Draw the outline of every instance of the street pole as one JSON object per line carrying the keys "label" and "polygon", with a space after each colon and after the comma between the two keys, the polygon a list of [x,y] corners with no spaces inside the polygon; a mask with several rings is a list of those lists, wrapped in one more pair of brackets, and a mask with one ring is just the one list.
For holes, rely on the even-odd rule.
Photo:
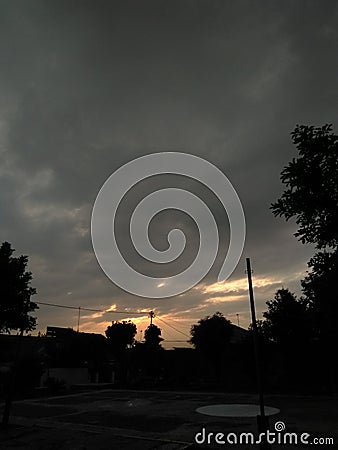
{"label": "street pole", "polygon": [[[259,397],[259,402],[260,414],[257,418],[259,432],[266,432],[269,428],[267,419],[265,415],[264,406],[264,401],[262,383],[261,371],[260,364],[259,349],[258,336],[256,314],[255,308],[253,288],[252,281],[252,274],[250,258],[246,258],[247,275],[248,279],[249,295],[251,312],[252,322],[253,337],[254,351],[255,363],[257,386]],[[260,446],[261,449],[270,449],[271,447],[265,440]]]}
{"label": "street pole", "polygon": [[81,306],[79,306],[78,309],[78,317],[77,328],[77,332],[79,332],[80,324],[80,318],[81,310]]}

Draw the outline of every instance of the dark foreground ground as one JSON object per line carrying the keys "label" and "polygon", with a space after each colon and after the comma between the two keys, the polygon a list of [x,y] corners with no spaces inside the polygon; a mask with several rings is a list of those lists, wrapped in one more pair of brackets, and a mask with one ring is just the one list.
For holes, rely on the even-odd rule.
{"label": "dark foreground ground", "polygon": [[[14,404],[12,410],[11,425],[8,430],[0,430],[0,448],[22,450],[90,450],[126,449],[131,450],[150,449],[169,450],[184,449],[259,448],[259,445],[246,445],[216,444],[212,437],[212,443],[195,444],[195,435],[205,429],[207,433],[232,433],[251,432],[257,435],[256,418],[225,418],[206,416],[196,412],[196,408],[206,405],[228,403],[253,404],[257,402],[256,396],[244,394],[226,394],[179,392],[111,390],[88,392],[58,397],[21,401]],[[270,428],[273,432],[275,423],[281,421],[285,423],[285,432],[310,433],[309,442],[316,437],[330,437],[334,439],[334,444],[289,445],[275,444],[273,448],[289,449],[306,448],[338,449],[338,397],[316,397],[280,396],[266,396],[266,405],[280,408],[280,413],[270,417]]]}

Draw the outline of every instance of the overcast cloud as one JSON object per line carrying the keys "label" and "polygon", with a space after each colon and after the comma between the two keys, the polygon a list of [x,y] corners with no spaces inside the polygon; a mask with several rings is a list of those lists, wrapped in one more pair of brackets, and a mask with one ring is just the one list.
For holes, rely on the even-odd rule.
{"label": "overcast cloud", "polygon": [[[115,305],[117,310],[155,309],[159,317],[174,321],[188,335],[190,325],[200,318],[219,310],[236,323],[238,313],[243,326],[249,325],[249,307],[245,282],[245,257],[250,256],[254,269],[258,315],[265,309],[265,303],[281,285],[297,291],[313,248],[302,245],[293,237],[295,225],[273,217],[268,207],[283,191],[278,174],[297,152],[290,140],[290,133],[297,123],[319,125],[337,122],[337,53],[338,7],[336,2],[300,1],[148,1],[36,1],[0,0],[0,181],[1,241],[10,241],[19,254],[27,254],[37,290],[36,301],[103,309]],[[212,291],[222,258],[221,252],[213,269],[204,282],[177,298],[157,301],[137,298],[121,291],[104,275],[96,261],[90,239],[90,218],[94,201],[103,183],[118,167],[139,156],[161,151],[180,151],[201,156],[220,168],[232,182],[242,202],[247,222],[247,241],[239,266],[220,292]],[[184,225],[191,244],[180,264],[188,264],[194,254],[194,225],[181,215],[164,216],[152,225],[153,244],[165,249],[166,235],[174,223]],[[76,327],[77,312],[41,306],[38,312],[38,330],[50,325]],[[173,177],[167,184],[193,188],[216,208],[215,216],[223,228],[221,235],[222,250],[226,251],[228,228],[226,216],[217,203],[199,187]],[[121,215],[120,240],[135,267],[140,263],[128,244],[126,225],[130,211],[140,195],[152,189],[149,183],[130,196],[129,205]],[[103,332],[111,319],[121,319],[121,315],[92,315],[88,313],[81,318],[81,330]],[[166,339],[180,338],[172,329],[163,327]]]}

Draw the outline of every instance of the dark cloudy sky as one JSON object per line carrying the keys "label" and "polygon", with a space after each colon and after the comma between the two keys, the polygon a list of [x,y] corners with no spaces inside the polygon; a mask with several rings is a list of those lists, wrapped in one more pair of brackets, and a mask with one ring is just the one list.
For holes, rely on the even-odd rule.
{"label": "dark cloudy sky", "polygon": [[[249,324],[249,310],[245,277],[245,256],[251,256],[254,269],[258,316],[277,288],[283,286],[299,292],[299,283],[313,248],[301,245],[293,236],[295,225],[273,217],[268,206],[282,193],[279,173],[296,153],[289,137],[296,123],[318,125],[337,121],[337,54],[338,6],[335,1],[236,1],[200,0],[42,1],[0,0],[0,181],[1,241],[10,241],[18,254],[27,254],[37,290],[36,301],[104,309],[154,309],[160,317],[188,334],[191,323],[218,310],[236,323],[238,313],[243,327]],[[221,287],[216,284],[217,267],[200,285],[180,297],[159,301],[142,299],[126,294],[106,278],[96,261],[91,245],[90,220],[94,200],[104,181],[121,165],[141,155],[163,151],[179,151],[201,156],[220,168],[232,182],[242,201],[247,223],[247,240],[240,264],[230,279]],[[50,325],[76,327],[76,311],[42,307],[38,312],[38,330]],[[103,332],[112,319],[122,319],[121,315],[87,313],[81,319],[81,330]],[[158,231],[168,228],[175,217],[166,216],[154,231],[154,240],[166,239]],[[160,321],[166,339],[185,339]],[[215,213],[222,225],[222,214]],[[138,321],[140,330],[147,325]],[[188,233],[194,228],[187,222]]]}

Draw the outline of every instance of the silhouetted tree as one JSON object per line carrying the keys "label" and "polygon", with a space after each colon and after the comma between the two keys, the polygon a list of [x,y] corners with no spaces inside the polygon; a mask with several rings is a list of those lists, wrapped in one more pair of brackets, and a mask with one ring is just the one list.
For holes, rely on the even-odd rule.
{"label": "silhouetted tree", "polygon": [[197,351],[200,358],[200,371],[204,380],[223,384],[228,385],[230,373],[229,366],[231,364],[229,359],[230,353],[230,342],[233,332],[233,328],[231,322],[222,315],[219,311],[214,314],[199,320],[198,324],[193,325],[190,332],[191,336],[190,341]]}
{"label": "silhouetted tree", "polygon": [[198,353],[200,360],[200,371],[203,379],[208,382],[210,381],[224,384],[228,384],[229,380],[229,368],[230,340],[233,333],[233,328],[230,321],[224,317],[222,313],[218,312],[211,316],[207,316],[191,327],[191,337],[190,341],[193,345]]}
{"label": "silhouetted tree", "polygon": [[36,289],[31,287],[32,274],[26,271],[26,267],[28,262],[28,257],[22,255],[18,257],[13,257],[14,250],[9,242],[3,242],[0,248],[0,286],[1,290],[0,301],[0,332],[4,331],[8,333],[12,330],[20,330],[20,339],[17,347],[16,354],[6,388],[6,396],[5,407],[3,412],[2,425],[6,428],[8,424],[13,394],[16,386],[16,379],[18,370],[20,353],[23,333],[33,330],[36,326],[36,318],[28,314],[38,308],[37,304],[30,301],[31,296],[36,294]]}
{"label": "silhouetted tree", "polygon": [[28,256],[13,257],[12,255],[15,250],[11,248],[11,244],[7,242],[3,242],[0,248],[0,275],[1,279],[0,284],[1,291],[0,302],[0,332],[10,332],[10,330],[30,331],[36,328],[36,318],[28,314],[38,308],[38,305],[30,300],[32,295],[36,294],[36,289],[30,286],[32,278],[31,272],[27,272],[26,268],[28,261]]}
{"label": "silhouetted tree", "polygon": [[233,329],[229,320],[224,317],[222,313],[217,312],[212,316],[207,316],[204,318],[199,320],[198,324],[193,325],[190,332],[192,337],[191,337],[190,341],[196,349],[201,351],[204,353],[215,354],[220,353],[229,342],[233,333]]}
{"label": "silhouetted tree", "polygon": [[131,365],[130,362],[130,355],[127,351],[127,348],[132,346],[135,342],[135,336],[137,332],[136,324],[130,321],[113,321],[111,326],[108,326],[105,332],[107,339],[108,339],[110,348],[117,362],[116,367],[117,373],[117,377],[122,383],[126,383],[129,378]]}
{"label": "silhouetted tree", "polygon": [[[271,339],[271,335],[268,324],[266,320],[262,320],[258,319],[260,320],[256,320],[257,333],[260,339],[263,340],[267,340]],[[251,334],[253,331],[253,326],[251,322],[248,329]]]}
{"label": "silhouetted tree", "polygon": [[338,343],[338,331],[337,327],[338,307],[338,302],[336,285],[338,278],[338,251],[329,253],[325,252],[319,252],[309,261],[308,265],[312,270],[302,282],[302,290],[309,304],[309,308],[312,314],[312,319],[316,337],[320,338],[323,334],[328,336],[331,339],[335,339]]}
{"label": "silhouetted tree", "polygon": [[161,329],[157,326],[153,324],[150,324],[145,331],[144,336],[146,346],[157,347],[159,346],[161,341],[163,341],[163,338],[161,338]]}
{"label": "silhouetted tree", "polygon": [[278,289],[273,300],[267,302],[268,310],[262,314],[265,319],[259,324],[260,333],[277,343],[283,346],[290,346],[294,347],[301,343],[309,341],[310,335],[310,331],[309,314],[307,306],[307,302],[303,299],[298,300],[296,296],[287,289]]}
{"label": "silhouetted tree", "polygon": [[[324,250],[313,257],[308,264],[312,271],[302,282],[304,296],[308,302],[320,354],[328,356],[327,350],[330,346],[338,344],[335,326],[338,311],[336,289],[336,281],[338,277],[338,267],[337,263],[338,247],[338,138],[332,131],[332,125],[326,125],[317,128],[310,126],[298,125],[292,133],[293,142],[297,147],[300,157],[291,161],[281,174],[281,179],[287,188],[278,201],[270,206],[275,216],[283,216],[288,220],[294,216],[299,227],[295,235],[304,243],[312,243],[320,250]],[[334,376],[333,364],[329,364],[326,372],[330,372],[331,381]]]}
{"label": "silhouetted tree", "polygon": [[132,354],[134,369],[134,373],[137,372],[138,381],[143,380],[143,383],[151,383],[158,382],[162,375],[163,368],[164,350],[160,344],[163,340],[161,337],[161,330],[157,325],[152,324],[147,327],[144,334],[145,342],[143,343],[137,343],[133,349]]}
{"label": "silhouetted tree", "polygon": [[[259,349],[259,360],[261,371],[262,382],[264,387],[272,386],[271,374],[273,363],[274,355],[276,352],[277,344],[272,338],[268,321],[266,320],[256,320],[256,325]],[[249,334],[239,343],[237,351],[239,353],[245,375],[251,378],[252,382],[256,382],[255,364],[254,341],[254,337],[253,335],[254,331],[252,323],[248,327]],[[257,385],[252,384],[253,387]]]}
{"label": "silhouetted tree", "polygon": [[108,326],[105,332],[107,339],[109,340],[110,346],[114,354],[118,355],[124,352],[128,346],[131,346],[135,341],[135,337],[137,329],[135,324],[129,320],[120,322],[118,321],[113,321],[111,326]]}
{"label": "silhouetted tree", "polygon": [[313,383],[314,379],[313,357],[315,357],[315,348],[310,308],[307,299],[303,297],[298,299],[295,294],[284,288],[276,291],[274,299],[267,302],[268,310],[262,314],[265,320],[261,321],[259,328],[261,336],[269,339],[273,346],[264,346],[272,355],[265,354],[267,361],[272,361],[274,367],[276,387],[283,389],[303,389],[307,385]]}
{"label": "silhouetted tree", "polygon": [[319,250],[328,247],[337,249],[338,243],[338,145],[338,136],[332,133],[332,125],[326,125],[316,128],[312,126],[297,125],[295,129],[291,134],[293,142],[299,151],[299,158],[293,159],[281,173],[281,181],[286,185],[286,189],[279,200],[270,206],[275,216],[283,216],[288,220],[294,216],[299,227],[295,235],[304,243],[314,243]]}
{"label": "silhouetted tree", "polygon": [[338,299],[336,286],[338,278],[338,250],[330,253],[326,252],[322,252],[318,253],[309,261],[308,265],[312,270],[302,282],[302,290],[305,297],[309,303],[309,309],[311,316],[311,322],[313,329],[315,339],[318,345],[318,354],[316,358],[319,366],[327,368],[324,371],[327,376],[324,382],[331,392],[335,392],[338,379],[338,361],[331,349],[336,348],[338,341],[338,330],[337,326],[338,312]]}

